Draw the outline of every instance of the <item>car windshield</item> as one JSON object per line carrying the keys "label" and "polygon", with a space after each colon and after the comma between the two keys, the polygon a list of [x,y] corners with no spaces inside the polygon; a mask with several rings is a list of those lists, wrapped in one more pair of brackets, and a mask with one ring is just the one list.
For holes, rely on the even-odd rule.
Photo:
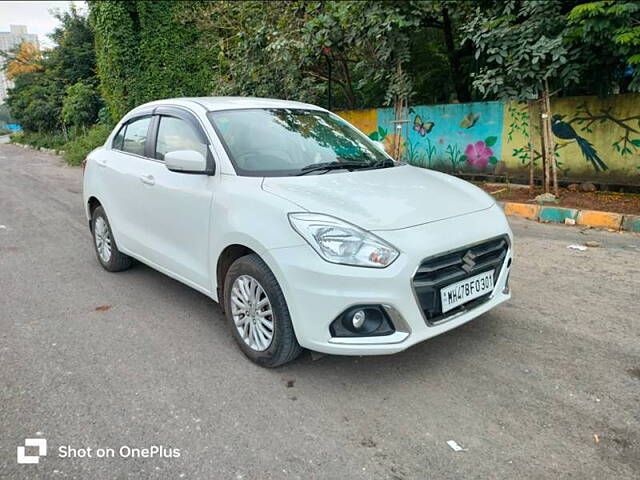
{"label": "car windshield", "polygon": [[346,172],[355,170],[392,167],[396,164],[389,157],[379,150],[373,142],[335,115],[326,112],[310,110],[276,108],[278,109],[252,109],[219,111],[209,112],[208,116],[224,145],[237,173],[244,176],[284,176],[326,173],[336,171]]}

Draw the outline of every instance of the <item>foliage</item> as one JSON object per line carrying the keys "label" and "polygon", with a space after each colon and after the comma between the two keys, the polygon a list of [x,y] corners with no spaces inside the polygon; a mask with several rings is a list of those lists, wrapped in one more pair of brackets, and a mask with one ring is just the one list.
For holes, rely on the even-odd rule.
{"label": "foliage", "polygon": [[194,7],[191,2],[149,1],[90,1],[90,18],[95,30],[97,63],[101,92],[112,118],[118,119],[135,106],[152,100],[171,97],[208,95],[211,91],[211,73],[213,62],[210,47],[199,44],[201,34],[191,21],[183,20]]}
{"label": "foliage", "polygon": [[5,63],[6,75],[9,80],[13,80],[18,76],[25,73],[33,73],[42,70],[42,56],[37,46],[31,43],[23,42],[18,46],[16,50],[12,52],[2,53],[2,56],[5,57]]}
{"label": "foliage", "polygon": [[327,105],[329,74],[331,68],[333,108],[359,108],[390,104],[394,97],[407,96],[420,103],[467,101],[477,98],[471,90],[486,98],[534,98],[545,79],[568,93],[609,92],[614,82],[598,82],[598,67],[620,61],[618,56],[601,56],[593,44],[578,46],[567,40],[568,13],[580,0],[552,0],[541,2],[506,0],[474,2],[463,0],[342,2],[338,1],[239,2],[226,0],[214,2],[89,1],[95,31],[101,89],[112,117],[117,118],[136,104],[162,97],[211,94],[287,98]]}
{"label": "foliage", "polygon": [[61,25],[50,35],[55,47],[44,53],[40,61],[41,68],[21,71],[15,75],[15,85],[8,93],[7,103],[14,118],[28,131],[54,133],[62,128],[61,114],[63,109],[63,103],[69,87],[80,81],[95,82],[95,62],[93,54],[93,37],[87,18],[83,16],[73,6],[68,12],[55,14]]}
{"label": "foliage", "polygon": [[62,119],[64,123],[76,127],[86,127],[94,123],[98,117],[98,113],[101,107],[101,99],[94,87],[85,82],[80,81],[67,88],[62,108]]}
{"label": "foliage", "polygon": [[[220,94],[267,96],[281,98],[290,98],[327,105],[329,67],[333,86],[333,108],[352,108],[390,104],[394,96],[410,96],[415,93],[414,79],[418,77],[421,97],[431,95],[427,90],[436,83],[439,89],[443,83],[440,75],[426,76],[427,67],[415,69],[421,65],[432,66],[439,61],[445,63],[436,66],[439,71],[448,70],[448,58],[442,37],[443,22],[439,20],[444,5],[465,3],[452,1],[426,2],[417,1],[397,2],[363,1],[357,2],[328,1],[324,2],[245,2],[221,1],[194,5],[188,20],[194,21],[205,34],[204,41],[215,52],[213,90]],[[424,35],[431,35],[434,49],[425,48]],[[437,51],[439,56],[433,61],[427,61],[427,51]],[[436,98],[447,101],[451,91],[446,90]],[[418,58],[423,64],[413,64]]]}
{"label": "foliage", "polygon": [[96,74],[96,64],[94,44],[94,35],[88,18],[78,11],[73,2],[69,11],[55,13],[55,16],[60,23],[49,36],[56,46],[46,53],[47,62],[45,66],[51,76],[66,87],[87,79],[94,79]]}
{"label": "foliage", "polygon": [[537,98],[539,91],[543,89],[544,80],[563,86],[579,82],[581,70],[579,59],[579,50],[564,42],[564,34],[567,21],[563,11],[567,2],[560,0],[550,0],[543,2],[519,2],[515,0],[505,0],[482,12],[478,6],[477,16],[469,21],[464,27],[468,40],[472,42],[475,49],[475,56],[482,64],[479,72],[473,75],[473,86],[485,97],[505,99],[528,99]]}
{"label": "foliage", "polygon": [[103,125],[97,124],[84,133],[73,138],[64,145],[64,158],[67,163],[71,165],[80,165],[81,163],[92,150],[104,144],[112,129],[110,125]]}
{"label": "foliage", "polygon": [[[624,76],[632,78],[629,90],[640,91],[640,6],[637,2],[629,1],[600,0],[585,3],[575,6],[568,15],[571,28],[567,35],[570,40],[580,46],[589,45],[597,49],[601,58],[610,58],[614,60],[613,65],[615,74],[619,78]],[[606,73],[607,69],[603,69],[599,74]]]}
{"label": "foliage", "polygon": [[9,92],[7,103],[11,111],[12,115],[23,128],[30,131],[51,132],[55,131],[59,126],[58,118],[62,107],[61,103],[64,91],[60,85],[43,72],[27,73],[18,76],[15,80],[15,85]]}
{"label": "foliage", "polygon": [[62,149],[66,141],[63,135],[59,133],[39,132],[22,131],[11,135],[10,140],[13,143],[23,144],[31,146],[38,149],[42,148],[57,149],[55,150]]}

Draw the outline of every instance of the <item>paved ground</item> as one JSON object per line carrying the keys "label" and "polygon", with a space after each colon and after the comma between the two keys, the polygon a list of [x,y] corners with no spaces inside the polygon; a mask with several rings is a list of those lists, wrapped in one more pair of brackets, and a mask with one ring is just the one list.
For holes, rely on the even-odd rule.
{"label": "paved ground", "polygon": [[[313,478],[323,479],[528,478],[638,478],[640,474],[640,236],[590,231],[583,233],[577,228],[513,220],[518,249],[511,282],[514,292],[513,301],[460,328],[395,356],[360,358],[327,356],[313,362],[308,355],[278,370],[264,370],[248,362],[236,347],[215,302],[140,264],[122,274],[107,274],[97,263],[81,209],[81,170],[62,166],[55,157],[2,144],[0,156],[0,478],[215,478],[228,479]],[[163,459],[58,459],[60,445],[95,448],[160,445],[180,449],[180,458]],[[47,438],[50,452],[38,465],[16,465],[16,446],[29,436]],[[583,252],[566,249],[570,243],[598,240],[604,246]],[[456,453],[446,445],[452,439],[468,450]],[[108,311],[95,311],[101,305],[112,306]]]}

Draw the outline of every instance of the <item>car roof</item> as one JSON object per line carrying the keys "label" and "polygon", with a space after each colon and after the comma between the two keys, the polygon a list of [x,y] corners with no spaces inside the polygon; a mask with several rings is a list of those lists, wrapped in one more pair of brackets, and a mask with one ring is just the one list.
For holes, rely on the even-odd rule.
{"label": "car roof", "polygon": [[208,111],[232,110],[239,109],[262,108],[285,108],[298,109],[317,110],[324,111],[324,109],[315,105],[300,102],[285,100],[254,97],[188,97],[166,99],[150,102],[137,108],[159,105],[175,105],[187,107],[197,104],[201,107]]}

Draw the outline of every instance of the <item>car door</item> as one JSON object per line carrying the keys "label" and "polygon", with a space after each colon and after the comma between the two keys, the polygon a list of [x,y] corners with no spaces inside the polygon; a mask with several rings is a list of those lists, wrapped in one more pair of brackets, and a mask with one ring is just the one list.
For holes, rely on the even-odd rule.
{"label": "car door", "polygon": [[[211,175],[213,168],[213,158],[209,146],[209,141],[201,125],[192,113],[175,107],[161,107],[156,109],[150,137],[150,155],[154,158],[148,160],[141,174],[143,193],[140,197],[141,223],[144,227],[145,246],[142,254],[157,266],[183,281],[208,292],[212,289],[208,262],[209,246],[209,228],[215,177]],[[207,174],[173,172],[167,169],[164,163],[164,154],[178,150],[195,150],[203,154],[212,168]]]}
{"label": "car door", "polygon": [[148,146],[147,141],[153,118],[150,112],[145,114],[135,116],[124,123],[114,138],[111,147],[109,155],[102,159],[97,160],[98,166],[104,168],[102,177],[104,181],[104,198],[106,213],[109,218],[118,246],[126,253],[140,254],[146,242],[144,237],[145,221],[140,208],[140,195],[144,193],[142,189],[141,176],[149,161],[145,157]]}

